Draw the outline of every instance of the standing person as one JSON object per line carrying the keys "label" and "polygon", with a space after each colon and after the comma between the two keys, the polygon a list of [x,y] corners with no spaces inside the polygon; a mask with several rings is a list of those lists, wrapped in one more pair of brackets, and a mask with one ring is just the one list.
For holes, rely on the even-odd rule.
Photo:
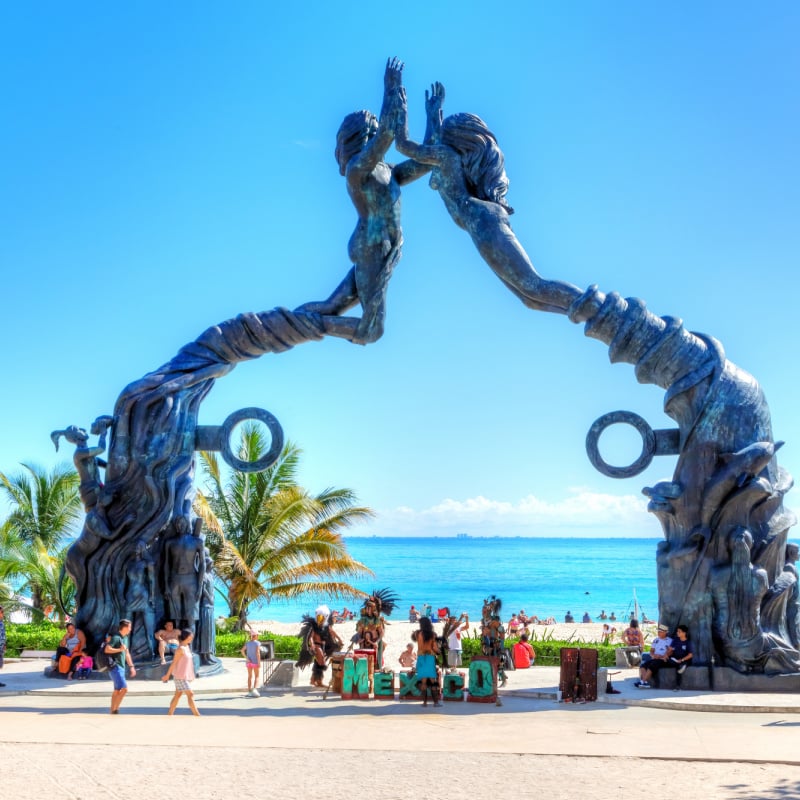
{"label": "standing person", "polygon": [[173,715],[181,696],[185,694],[191,711],[194,716],[200,715],[194,701],[190,682],[195,678],[193,655],[189,646],[194,636],[193,632],[188,629],[182,629],[179,638],[179,646],[170,664],[168,671],[162,678],[162,682],[166,682],[174,675],[175,687],[175,692],[168,710],[168,715]]}
{"label": "standing person", "polygon": [[260,663],[260,649],[261,645],[258,639],[258,632],[254,630],[250,632],[250,638],[241,649],[241,654],[246,658],[246,664],[248,680],[248,696],[253,697],[259,697],[258,687]]}
{"label": "standing person", "polygon": [[130,675],[133,679],[137,673],[129,651],[129,636],[132,625],[130,619],[120,619],[118,633],[110,637],[109,641],[104,645],[104,653],[115,656],[115,663],[108,670],[113,682],[114,687],[111,698],[110,713],[117,714],[120,706],[128,690],[126,678],[126,664],[130,669]]}
{"label": "standing person", "polygon": [[[0,669],[2,669],[4,662],[4,656],[6,648],[6,632],[4,618],[4,608],[0,605]],[[5,683],[0,682],[0,688],[5,687]]]}
{"label": "standing person", "polygon": [[416,669],[416,676],[421,685],[423,696],[423,706],[427,706],[429,688],[435,708],[441,706],[438,671],[436,665],[436,657],[439,652],[439,648],[431,620],[426,617],[421,617],[419,630],[415,632],[418,653]]}
{"label": "standing person", "polygon": [[469,631],[469,621],[468,616],[465,611],[458,619],[453,613],[449,616],[447,625],[448,635],[448,643],[447,660],[448,672],[453,673],[457,668],[462,666],[462,654],[463,648],[461,640],[462,631]]}

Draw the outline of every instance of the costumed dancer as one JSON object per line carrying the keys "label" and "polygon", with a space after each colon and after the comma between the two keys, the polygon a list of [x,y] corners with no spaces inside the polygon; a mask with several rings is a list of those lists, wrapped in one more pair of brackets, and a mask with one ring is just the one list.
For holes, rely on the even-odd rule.
{"label": "costumed dancer", "polygon": [[315,609],[314,616],[304,615],[301,624],[301,635],[303,643],[297,665],[301,670],[312,663],[311,685],[323,688],[325,671],[332,655],[343,647],[343,642],[333,629],[333,616],[327,605],[321,605]]}
{"label": "costumed dancer", "polygon": [[505,630],[500,615],[502,604],[501,599],[493,595],[484,601],[482,612],[482,623],[481,634],[483,655],[496,658],[498,666],[498,678],[502,686],[506,684],[507,678],[504,667],[505,659]]}
{"label": "costumed dancer", "polygon": [[383,615],[390,616],[400,598],[388,588],[373,592],[364,602],[356,628],[356,634],[359,647],[365,649],[374,649],[376,653],[375,669],[383,669],[384,637],[386,621]]}
{"label": "costumed dancer", "polygon": [[427,706],[428,694],[429,689],[435,707],[441,706],[439,679],[439,672],[436,665],[436,657],[439,653],[440,648],[431,620],[426,617],[422,617],[419,622],[421,628],[413,633],[417,646],[417,655],[416,674],[423,697],[423,706]]}

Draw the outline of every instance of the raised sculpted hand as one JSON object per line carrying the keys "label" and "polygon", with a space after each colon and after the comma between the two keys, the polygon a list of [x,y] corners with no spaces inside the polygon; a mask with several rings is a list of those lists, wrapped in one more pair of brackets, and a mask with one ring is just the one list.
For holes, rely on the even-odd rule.
{"label": "raised sculpted hand", "polygon": [[387,63],[384,76],[384,90],[385,96],[388,96],[402,87],[402,72],[405,64],[395,57],[387,60]]}
{"label": "raised sculpted hand", "polygon": [[425,107],[428,118],[433,120],[437,124],[441,124],[443,117],[443,112],[442,110],[445,97],[445,87],[439,81],[432,83],[430,92],[426,89],[425,96]]}

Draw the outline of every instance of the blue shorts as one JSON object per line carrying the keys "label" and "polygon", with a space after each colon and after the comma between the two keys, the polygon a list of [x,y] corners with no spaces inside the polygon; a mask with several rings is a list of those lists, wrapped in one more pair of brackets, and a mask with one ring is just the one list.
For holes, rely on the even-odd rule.
{"label": "blue shorts", "polygon": [[124,669],[118,665],[116,665],[109,669],[109,673],[112,679],[115,691],[127,688],[127,684]]}

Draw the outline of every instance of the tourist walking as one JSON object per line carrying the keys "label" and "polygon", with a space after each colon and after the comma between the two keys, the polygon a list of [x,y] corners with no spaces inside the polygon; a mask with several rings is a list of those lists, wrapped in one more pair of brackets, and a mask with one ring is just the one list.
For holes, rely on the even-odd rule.
{"label": "tourist walking", "polygon": [[195,677],[193,655],[189,646],[194,637],[193,631],[187,629],[180,630],[179,646],[174,655],[166,674],[162,677],[162,681],[166,682],[173,676],[175,684],[175,691],[168,710],[168,715],[173,715],[181,696],[185,694],[191,711],[194,716],[200,715],[193,698],[191,683]]}
{"label": "tourist walking", "polygon": [[129,636],[132,625],[130,620],[121,618],[118,633],[111,636],[109,641],[104,645],[104,653],[114,656],[114,662],[108,670],[113,682],[113,689],[111,697],[110,714],[118,714],[119,708],[128,690],[126,678],[126,664],[130,669],[130,675],[133,679],[137,673],[129,651]]}
{"label": "tourist walking", "polygon": [[254,630],[250,632],[250,638],[241,649],[241,654],[246,658],[246,664],[248,680],[248,697],[259,697],[258,687],[260,664],[260,652],[261,644],[258,638],[258,632]]}

